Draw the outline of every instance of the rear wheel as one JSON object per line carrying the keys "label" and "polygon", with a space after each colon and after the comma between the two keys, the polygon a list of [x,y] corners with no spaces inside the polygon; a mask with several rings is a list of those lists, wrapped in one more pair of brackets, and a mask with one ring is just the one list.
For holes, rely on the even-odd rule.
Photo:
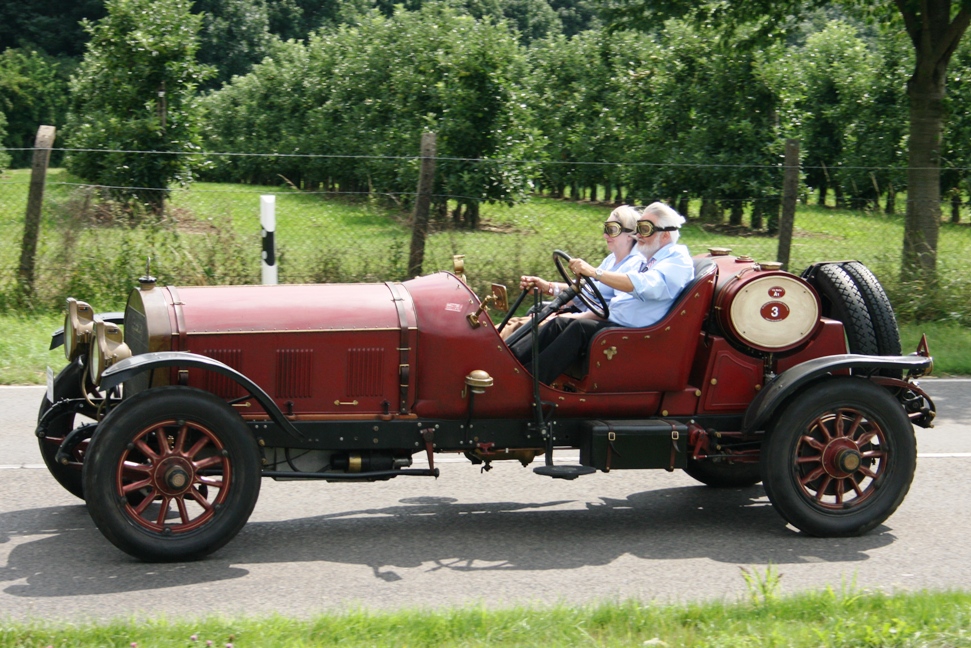
{"label": "rear wheel", "polygon": [[104,419],[91,443],[84,467],[83,478],[89,513],[102,533],[118,548],[144,561],[194,560],[221,548],[241,530],[254,508],[260,489],[260,464],[258,448],[247,427],[228,404],[205,391],[175,386],[146,390],[123,402]]}
{"label": "rear wheel", "polygon": [[916,444],[912,426],[899,403],[884,389],[861,378],[835,378],[808,388],[777,414],[762,448],[761,463],[764,488],[776,510],[791,524],[810,535],[827,537],[860,535],[878,526],[897,509],[910,487],[916,464]]}
{"label": "rear wheel", "polygon": [[716,462],[709,460],[694,460],[689,458],[684,469],[685,473],[705,485],[716,488],[737,488],[755,485],[761,481],[761,471],[759,463],[742,463]]}

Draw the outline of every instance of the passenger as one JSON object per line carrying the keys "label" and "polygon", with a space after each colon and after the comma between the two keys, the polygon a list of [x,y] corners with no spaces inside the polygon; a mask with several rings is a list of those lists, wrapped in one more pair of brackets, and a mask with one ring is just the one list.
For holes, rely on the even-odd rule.
{"label": "passenger", "polygon": [[[644,327],[656,323],[667,313],[676,298],[694,277],[693,263],[687,248],[678,244],[679,230],[685,219],[672,208],[659,202],[647,206],[636,225],[637,250],[643,257],[638,266],[617,271],[594,267],[582,259],[573,259],[568,266],[575,274],[594,278],[612,291],[608,304],[608,319],[604,320],[588,311],[555,317],[539,330],[539,381],[549,384],[587,351],[590,342],[599,329],[610,327]],[[527,336],[512,345],[512,350],[525,367],[532,372],[532,336]],[[545,285],[535,283],[542,291]]]}

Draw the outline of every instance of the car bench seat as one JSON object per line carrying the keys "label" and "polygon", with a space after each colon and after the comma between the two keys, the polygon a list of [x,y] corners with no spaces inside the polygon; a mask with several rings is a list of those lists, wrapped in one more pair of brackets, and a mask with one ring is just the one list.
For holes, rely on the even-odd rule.
{"label": "car bench seat", "polygon": [[718,268],[710,257],[693,258],[695,277],[682,291],[665,317],[649,327],[637,328],[604,328],[594,336],[586,360],[587,372],[574,384],[579,392],[617,392],[678,391],[686,388],[694,357],[694,353],[705,320],[709,314]]}

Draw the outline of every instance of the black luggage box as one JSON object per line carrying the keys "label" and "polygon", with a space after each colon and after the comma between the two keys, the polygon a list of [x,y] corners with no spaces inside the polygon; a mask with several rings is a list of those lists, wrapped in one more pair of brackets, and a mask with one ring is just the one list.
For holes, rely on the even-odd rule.
{"label": "black luggage box", "polygon": [[688,427],[684,423],[660,419],[637,421],[616,421],[594,420],[585,423],[588,440],[581,448],[580,463],[604,471],[619,469],[648,469],[663,468],[670,470],[686,467]]}

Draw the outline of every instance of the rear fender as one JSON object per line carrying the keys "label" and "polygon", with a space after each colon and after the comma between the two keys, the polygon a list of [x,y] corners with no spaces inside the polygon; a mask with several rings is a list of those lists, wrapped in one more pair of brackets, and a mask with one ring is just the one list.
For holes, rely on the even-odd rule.
{"label": "rear fender", "polygon": [[[896,356],[883,356],[843,354],[817,358],[797,365],[778,375],[761,390],[751,402],[743,418],[742,432],[751,433],[764,429],[778,408],[797,392],[817,380],[838,371],[851,370],[854,375],[867,377],[883,369],[897,369],[915,375],[923,375],[932,365],[932,358],[918,355]],[[929,418],[933,418],[932,411]]]}
{"label": "rear fender", "polygon": [[109,391],[136,375],[146,371],[169,367],[197,368],[210,371],[226,376],[238,383],[267,413],[271,419],[289,434],[298,439],[304,439],[304,435],[299,432],[285,416],[270,396],[257,384],[243,374],[223,363],[205,356],[187,352],[165,351],[136,355],[121,361],[105,370],[101,378],[100,388],[105,391]]}

